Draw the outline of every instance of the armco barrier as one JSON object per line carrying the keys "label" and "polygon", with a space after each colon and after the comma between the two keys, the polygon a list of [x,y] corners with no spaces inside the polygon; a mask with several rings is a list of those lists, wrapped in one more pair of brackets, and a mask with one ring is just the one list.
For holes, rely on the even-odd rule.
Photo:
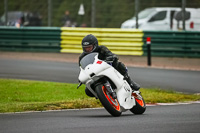
{"label": "armco barrier", "polygon": [[14,27],[0,27],[0,50],[3,51],[22,51],[41,52],[60,52],[60,40],[61,42],[60,36],[61,32],[60,28],[52,28],[28,27],[16,28]]}
{"label": "armco barrier", "polygon": [[92,34],[96,36],[98,40],[100,45],[104,45],[108,47],[113,53],[123,55],[143,55],[143,48],[142,50],[143,43],[142,39],[143,35],[143,32],[140,30],[126,30],[111,28],[61,28],[62,31],[61,36],[62,41],[61,42],[61,48],[62,48],[61,52],[76,53],[82,53],[81,42],[83,38],[83,37],[89,34]]}
{"label": "armco barrier", "polygon": [[[151,37],[151,55],[154,56],[159,56],[178,57],[200,57],[200,32],[184,31],[144,31],[144,35],[143,40],[145,44],[146,40],[146,37]],[[143,47],[144,51],[144,55],[146,55],[147,54],[146,43]]]}
{"label": "armco barrier", "polygon": [[82,53],[81,45],[81,41],[85,35],[91,34],[95,35],[98,39],[100,45],[104,45],[108,47],[113,53],[121,55],[129,55],[146,56],[147,51],[146,44],[146,37],[151,37],[151,56],[160,56],[183,57],[200,57],[200,32],[178,31],[145,31],[130,29],[104,28],[78,28],[64,27],[60,28],[56,27],[24,27],[20,28],[8,27],[0,27],[0,51],[20,51],[43,52],[51,52],[74,53]]}

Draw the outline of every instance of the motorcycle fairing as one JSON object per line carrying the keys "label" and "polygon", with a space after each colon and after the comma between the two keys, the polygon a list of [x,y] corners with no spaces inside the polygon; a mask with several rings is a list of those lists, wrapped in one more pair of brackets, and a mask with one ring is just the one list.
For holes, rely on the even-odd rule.
{"label": "motorcycle fairing", "polygon": [[[124,77],[117,71],[112,67],[111,67],[107,69],[102,72],[100,72],[100,73],[96,75],[98,76],[103,75],[110,79],[116,86],[117,87],[116,94],[117,92],[117,97],[121,107],[124,109],[130,109],[136,104],[133,96],[132,95],[132,90],[129,85],[127,81],[123,79]],[[116,76],[117,75],[119,76]]]}
{"label": "motorcycle fairing", "polygon": [[86,86],[94,95],[97,99],[97,96],[93,89],[91,88],[91,84],[95,82],[94,81],[101,77],[106,77],[110,79],[115,85],[117,90],[116,91],[118,100],[120,105],[124,110],[131,109],[135,104],[135,100],[133,100],[134,98],[132,95],[132,90],[126,80],[124,80],[124,76],[123,76],[115,69],[110,65],[103,61],[100,64],[99,61],[102,61],[98,59],[98,55],[96,55],[94,60],[93,63],[88,63],[84,68],[80,67],[81,71],[79,75],[79,79],[82,83],[86,84]]}

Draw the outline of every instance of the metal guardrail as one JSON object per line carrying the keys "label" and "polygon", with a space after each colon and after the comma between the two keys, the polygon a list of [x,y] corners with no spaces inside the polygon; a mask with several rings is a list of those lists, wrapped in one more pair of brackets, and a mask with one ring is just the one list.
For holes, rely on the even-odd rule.
{"label": "metal guardrail", "polygon": [[142,40],[143,34],[142,30],[125,30],[113,28],[61,28],[62,31],[61,36],[62,41],[61,42],[61,48],[62,48],[61,52],[80,53],[82,52],[81,43],[83,37],[89,34],[92,34],[96,36],[98,40],[100,45],[104,45],[108,47],[112,52],[116,54],[127,55],[143,55],[143,48],[142,50],[143,42]]}
{"label": "metal guardrail", "polygon": [[[151,52],[152,56],[157,56],[176,57],[200,57],[200,32],[188,31],[165,31],[144,31],[144,35],[143,40],[145,43],[146,37],[151,37]],[[144,51],[144,55],[148,54],[147,53],[146,45],[143,46]]]}
{"label": "metal guardrail", "polygon": [[0,27],[0,51],[18,51],[41,52],[51,52],[74,53],[82,53],[81,42],[84,36],[91,34],[95,35],[99,41],[99,44],[107,46],[113,53],[121,55],[130,55],[145,56],[147,55],[146,38],[151,37],[151,56],[189,57],[200,57],[200,32],[184,31],[146,31],[130,29],[104,28],[81,28],[61,27],[63,28],[55,27],[24,27],[20,28],[10,27]]}
{"label": "metal guardrail", "polygon": [[0,27],[0,50],[3,51],[20,51],[39,52],[60,52],[60,40],[61,42],[60,36],[61,32],[60,28],[52,28],[28,27],[16,28],[14,27]]}

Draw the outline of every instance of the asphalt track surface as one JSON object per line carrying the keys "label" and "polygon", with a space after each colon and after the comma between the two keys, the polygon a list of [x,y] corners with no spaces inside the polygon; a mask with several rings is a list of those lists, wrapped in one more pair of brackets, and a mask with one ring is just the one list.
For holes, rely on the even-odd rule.
{"label": "asphalt track surface", "polygon": [[171,133],[199,133],[200,129],[200,104],[190,104],[186,105],[166,106],[160,106],[148,107],[146,111],[143,115],[135,115],[128,111],[124,113],[119,117],[111,117],[104,109],[76,110],[61,111],[30,113],[3,114],[0,114],[0,132],[3,133],[111,133],[109,132],[116,133]]}
{"label": "asphalt track surface", "polygon": [[[128,111],[124,113],[119,117],[113,117],[104,109],[74,110],[57,111],[47,112],[16,113],[4,114],[0,114],[0,133],[34,133],[38,132],[47,133],[103,133],[113,132],[118,133],[128,133],[132,132],[137,133],[166,133],[170,132],[175,133],[199,133],[200,129],[200,103],[194,103],[192,104],[185,104],[173,106],[172,105],[166,106],[148,106],[146,112],[142,115],[135,115]],[[24,60],[4,59],[0,59],[0,78],[9,78],[51,81],[60,82],[77,83],[77,79],[79,71],[79,66],[75,63],[68,63],[45,61]],[[194,93],[199,93],[200,72],[198,71],[168,70],[144,68],[136,68],[130,67],[129,72],[131,76],[136,81],[141,84],[142,87],[160,87],[166,89],[172,89],[183,92]]]}
{"label": "asphalt track surface", "polygon": [[[57,82],[74,83],[78,83],[78,80],[79,68],[77,63],[57,62],[50,61],[28,60],[3,59],[0,59],[0,78],[5,78],[24,79],[35,80],[52,81]],[[142,88],[143,87],[150,87],[154,88],[155,87],[165,89],[169,89],[181,92],[192,93],[200,93],[200,71],[173,70],[164,69],[146,68],[128,67],[129,73],[133,80],[140,84]]]}

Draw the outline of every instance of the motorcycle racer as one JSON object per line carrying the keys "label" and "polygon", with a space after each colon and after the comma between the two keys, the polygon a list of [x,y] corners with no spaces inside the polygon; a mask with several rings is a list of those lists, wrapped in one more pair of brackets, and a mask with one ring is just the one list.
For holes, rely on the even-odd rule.
{"label": "motorcycle racer", "polygon": [[[80,64],[80,60],[85,56],[90,53],[95,52],[99,53],[99,57],[98,58],[107,62],[112,62],[112,66],[124,76],[124,78],[129,84],[133,91],[138,91],[140,89],[140,85],[135,82],[131,80],[130,75],[129,77],[128,72],[126,67],[123,63],[118,61],[118,57],[110,51],[107,47],[103,45],[99,46],[98,44],[98,40],[97,39],[94,35],[90,34],[86,36],[82,39],[82,46],[83,52],[79,57],[79,66]],[[87,95],[92,97],[93,96],[86,87],[85,91]]]}

